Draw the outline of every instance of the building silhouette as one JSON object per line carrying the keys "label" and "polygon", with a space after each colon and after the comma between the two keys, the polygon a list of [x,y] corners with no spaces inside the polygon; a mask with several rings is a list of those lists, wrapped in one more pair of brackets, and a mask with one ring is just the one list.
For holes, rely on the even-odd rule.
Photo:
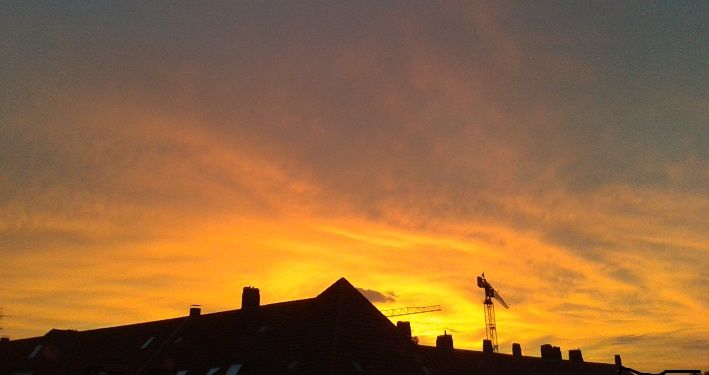
{"label": "building silhouette", "polygon": [[560,348],[546,345],[541,348],[542,357],[523,356],[518,344],[513,347],[513,354],[494,353],[490,350],[478,351],[455,349],[452,335],[440,335],[435,346],[419,345],[412,340],[410,326],[406,321],[395,325],[345,279],[341,278],[316,297],[260,306],[259,289],[244,287],[241,309],[202,315],[199,307],[191,307],[187,316],[165,320],[83,331],[51,329],[45,336],[15,340],[3,339],[0,345],[0,375],[76,374],[99,375],[194,375],[305,374],[417,374],[421,375],[466,374],[566,374],[605,375],[618,374],[618,364],[584,363],[580,350],[570,351],[570,360],[562,360]]}

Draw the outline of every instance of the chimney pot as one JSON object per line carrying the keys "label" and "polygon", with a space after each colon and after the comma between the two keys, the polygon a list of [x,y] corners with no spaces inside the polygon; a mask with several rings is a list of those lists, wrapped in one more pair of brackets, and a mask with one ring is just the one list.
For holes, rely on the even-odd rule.
{"label": "chimney pot", "polygon": [[260,298],[259,289],[254,287],[244,287],[242,295],[242,309],[245,310],[258,308],[260,305]]}
{"label": "chimney pot", "polygon": [[436,347],[438,350],[445,351],[453,351],[454,348],[452,335],[450,335],[445,332],[444,331],[444,335],[441,335],[437,336],[436,343]]}
{"label": "chimney pot", "polygon": [[512,348],[513,356],[516,358],[521,358],[522,356],[521,345],[518,343],[514,343],[512,344]]}
{"label": "chimney pot", "polygon": [[615,357],[615,365],[620,367],[621,365],[622,367],[622,363],[621,356],[619,354],[616,354]]}

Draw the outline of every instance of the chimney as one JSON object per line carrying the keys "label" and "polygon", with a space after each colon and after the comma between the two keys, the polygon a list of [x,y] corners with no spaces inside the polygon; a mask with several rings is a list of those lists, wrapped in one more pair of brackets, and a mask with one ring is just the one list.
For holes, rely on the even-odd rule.
{"label": "chimney", "polygon": [[10,339],[8,336],[3,336],[1,337],[0,338],[0,351],[4,351],[9,345]]}
{"label": "chimney", "polygon": [[397,330],[401,335],[409,340],[411,339],[411,327],[410,322],[406,321],[397,321],[397,325],[396,326]]}
{"label": "chimney", "polygon": [[577,349],[573,350],[569,350],[569,359],[571,362],[578,363],[583,363],[582,353],[580,349]]}
{"label": "chimney", "polygon": [[623,366],[622,365],[621,355],[617,354],[615,356],[615,365],[619,367]]}
{"label": "chimney", "polygon": [[201,305],[191,305],[189,311],[189,317],[199,317],[201,314]]}
{"label": "chimney", "polygon": [[453,351],[454,348],[452,335],[447,334],[444,330],[444,335],[441,335],[437,336],[436,343],[436,348],[441,351]]}
{"label": "chimney", "polygon": [[518,343],[513,343],[512,346],[512,351],[514,358],[518,359],[522,357],[521,345]]}
{"label": "chimney", "polygon": [[551,360],[561,360],[561,354],[560,347],[554,346],[550,344],[545,344],[541,345],[541,355],[542,359]]}
{"label": "chimney", "polygon": [[493,348],[491,340],[487,339],[484,339],[483,342],[483,352],[487,354],[492,354],[493,352]]}
{"label": "chimney", "polygon": [[260,298],[259,289],[254,287],[244,287],[242,295],[242,310],[248,310],[258,308],[260,305]]}

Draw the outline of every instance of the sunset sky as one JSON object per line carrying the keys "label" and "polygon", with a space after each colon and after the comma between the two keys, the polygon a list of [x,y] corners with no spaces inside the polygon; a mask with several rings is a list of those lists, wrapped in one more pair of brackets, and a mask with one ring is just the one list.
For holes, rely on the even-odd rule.
{"label": "sunset sky", "polygon": [[202,304],[205,313],[239,308],[242,286],[259,286],[263,303],[313,297],[341,277],[366,290],[379,309],[440,304],[444,311],[410,316],[414,335],[428,345],[445,330],[452,332],[456,347],[480,350],[484,336],[483,291],[475,286],[475,276],[483,272],[512,308],[497,310],[500,351],[510,353],[512,342],[521,342],[523,354],[539,356],[539,344],[550,343],[567,350],[580,348],[586,361],[613,362],[613,354],[621,354],[625,365],[645,371],[687,367],[709,370],[709,1],[578,2],[276,1],[148,3],[64,1],[52,2],[3,1],[0,8],[0,303],[4,308],[0,334],[18,338],[42,335],[53,328],[86,329],[186,315],[190,304]]}

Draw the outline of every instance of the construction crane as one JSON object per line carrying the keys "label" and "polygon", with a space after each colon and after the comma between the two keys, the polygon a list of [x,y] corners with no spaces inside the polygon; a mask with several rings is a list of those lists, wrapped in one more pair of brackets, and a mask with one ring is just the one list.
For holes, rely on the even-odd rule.
{"label": "construction crane", "polygon": [[494,306],[492,299],[493,297],[501,305],[508,310],[509,306],[486,279],[483,272],[482,275],[477,277],[477,286],[485,290],[485,298],[483,302],[486,331],[486,338],[491,341],[494,352],[498,352],[499,348],[498,344],[496,326]]}
{"label": "construction crane", "polygon": [[385,317],[390,317],[406,315],[425,313],[437,311],[441,311],[441,305],[432,305],[430,306],[419,306],[398,308],[392,309],[380,310]]}

